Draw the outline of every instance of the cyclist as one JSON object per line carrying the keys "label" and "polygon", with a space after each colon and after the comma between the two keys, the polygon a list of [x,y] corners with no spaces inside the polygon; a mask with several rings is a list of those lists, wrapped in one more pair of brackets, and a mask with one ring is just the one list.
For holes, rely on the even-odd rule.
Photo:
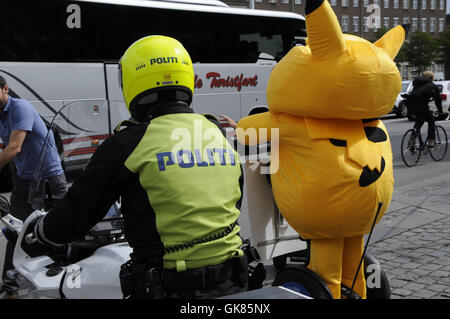
{"label": "cyclist", "polygon": [[414,79],[412,91],[406,95],[408,108],[410,112],[416,116],[416,121],[414,128],[418,133],[425,121],[428,123],[428,131],[429,147],[435,147],[435,122],[434,117],[428,106],[430,99],[434,99],[434,102],[439,112],[442,113],[442,103],[439,89],[433,82],[434,75],[433,72],[428,70],[423,72],[420,77]]}

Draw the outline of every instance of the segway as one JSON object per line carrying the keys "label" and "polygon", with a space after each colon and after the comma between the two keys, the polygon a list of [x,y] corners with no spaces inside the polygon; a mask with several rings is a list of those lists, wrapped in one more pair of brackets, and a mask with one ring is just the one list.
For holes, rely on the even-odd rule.
{"label": "segway", "polygon": [[[332,295],[324,280],[316,273],[307,268],[309,261],[309,242],[301,239],[297,232],[284,220],[277,207],[272,192],[270,182],[267,178],[267,175],[261,174],[261,169],[267,169],[270,162],[268,154],[266,158],[260,153],[256,159],[246,157],[245,170],[245,177],[248,207],[248,214],[251,230],[252,242],[262,260],[272,260],[276,270],[275,278],[272,284],[274,286],[281,286],[315,299],[332,299]],[[364,263],[364,273],[366,280],[368,299],[390,299],[390,288],[388,278],[375,258],[367,252],[367,245],[370,240],[371,232],[367,240],[360,266]],[[343,298],[352,299],[359,299],[360,297],[352,288],[342,285],[341,292]],[[357,271],[361,271],[359,266]]]}

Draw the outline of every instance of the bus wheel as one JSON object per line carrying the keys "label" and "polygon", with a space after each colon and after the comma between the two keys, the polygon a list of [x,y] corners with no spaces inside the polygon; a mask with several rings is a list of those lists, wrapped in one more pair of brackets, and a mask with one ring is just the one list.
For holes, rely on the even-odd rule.
{"label": "bus wheel", "polygon": [[332,299],[332,295],[328,287],[324,281],[315,273],[309,269],[302,266],[287,266],[278,272],[276,275],[272,285],[275,286],[281,286],[287,288],[296,292],[315,299]]}

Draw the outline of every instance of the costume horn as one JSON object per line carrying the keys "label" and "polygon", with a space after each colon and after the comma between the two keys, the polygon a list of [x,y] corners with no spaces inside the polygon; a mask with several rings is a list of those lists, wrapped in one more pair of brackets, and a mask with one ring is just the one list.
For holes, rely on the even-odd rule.
{"label": "costume horn", "polygon": [[307,35],[308,46],[310,47],[313,56],[319,59],[325,59],[326,57],[336,55],[342,52],[345,48],[345,44],[342,32],[339,23],[335,14],[327,0],[307,0],[305,7]]}

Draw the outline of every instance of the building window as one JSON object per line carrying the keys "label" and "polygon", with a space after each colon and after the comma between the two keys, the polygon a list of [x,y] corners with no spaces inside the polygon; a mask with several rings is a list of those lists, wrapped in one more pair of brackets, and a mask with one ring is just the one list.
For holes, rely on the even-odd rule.
{"label": "building window", "polygon": [[331,0],[330,4],[332,5],[330,6],[337,6],[337,0]]}
{"label": "building window", "polygon": [[427,8],[427,4],[426,0],[421,0],[421,9],[426,9]]}
{"label": "building window", "polygon": [[418,0],[412,0],[412,9],[415,10],[418,8]]}
{"label": "building window", "polygon": [[369,0],[363,0],[363,7],[368,7],[369,3]]}
{"label": "building window", "polygon": [[412,32],[416,32],[418,29],[418,18],[412,18]]}
{"label": "building window", "polygon": [[394,27],[399,25],[399,17],[394,17],[393,20],[393,25]]}
{"label": "building window", "polygon": [[439,18],[439,30],[437,31],[442,32],[444,31],[445,19],[443,18]]}
{"label": "building window", "polygon": [[373,4],[379,6],[379,0],[373,0]]}
{"label": "building window", "polygon": [[301,4],[301,0],[295,0],[295,4],[300,5]]}
{"label": "building window", "polygon": [[393,7],[394,9],[398,9],[399,7],[399,0],[394,0],[393,3]]}
{"label": "building window", "polygon": [[341,22],[341,26],[342,32],[348,32],[348,28],[349,18],[347,15],[343,15],[342,18]]}
{"label": "building window", "polygon": [[402,24],[409,24],[409,17],[403,17],[403,20]]}
{"label": "building window", "polygon": [[384,8],[389,8],[389,0],[384,0]]}
{"label": "building window", "polygon": [[341,0],[341,3],[342,7],[348,7],[348,0]]}
{"label": "building window", "polygon": [[358,7],[359,5],[359,0],[353,0],[353,7]]}
{"label": "building window", "polygon": [[353,16],[353,26],[352,31],[355,33],[359,32],[359,16]]}
{"label": "building window", "polygon": [[409,7],[409,0],[403,0],[403,9],[408,9]]}
{"label": "building window", "polygon": [[289,0],[282,0],[283,5],[284,4],[288,4],[289,2]]}
{"label": "building window", "polygon": [[390,20],[390,18],[388,17],[384,17],[383,20],[383,25],[385,28],[389,28]]}
{"label": "building window", "polygon": [[440,0],[439,3],[439,10],[444,10],[445,6],[445,4],[444,0]]}
{"label": "building window", "polygon": [[432,10],[436,10],[436,0],[430,0],[430,9]]}
{"label": "building window", "polygon": [[408,69],[408,65],[404,64],[402,66],[402,77],[405,79],[407,79],[409,75]]}
{"label": "building window", "polygon": [[369,32],[368,21],[368,17],[363,17],[363,30],[365,33]]}
{"label": "building window", "polygon": [[436,25],[435,27],[436,22],[436,18],[430,18],[430,33],[433,33],[433,35],[436,31]]}
{"label": "building window", "polygon": [[427,32],[427,18],[421,18],[421,32]]}

